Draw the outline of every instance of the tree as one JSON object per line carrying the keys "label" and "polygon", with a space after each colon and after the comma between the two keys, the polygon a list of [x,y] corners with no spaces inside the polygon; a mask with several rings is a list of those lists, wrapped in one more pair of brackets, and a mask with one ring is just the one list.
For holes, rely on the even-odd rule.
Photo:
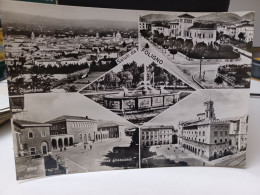
{"label": "tree", "polygon": [[97,71],[98,67],[96,62],[94,61],[92,61],[90,65],[90,71],[92,72],[93,71]]}
{"label": "tree", "polygon": [[153,38],[159,38],[159,31],[158,30],[154,30],[153,36],[155,37]]}
{"label": "tree", "polygon": [[141,31],[140,29],[140,33],[143,37],[147,38],[150,38],[152,34],[151,33],[149,30],[142,29]]}
{"label": "tree", "polygon": [[175,46],[178,48],[182,48],[184,45],[184,39],[180,38],[178,38],[175,42]]}
{"label": "tree", "polygon": [[65,88],[66,92],[77,92],[77,89],[75,85],[71,85],[73,86],[69,86]]}
{"label": "tree", "polygon": [[149,44],[147,42],[145,45],[145,48],[149,48]]}
{"label": "tree", "polygon": [[174,55],[177,54],[177,50],[175,49],[169,49],[169,51],[172,55],[174,59]]}
{"label": "tree", "polygon": [[217,76],[219,77],[216,77],[214,81],[218,84],[218,85],[223,83],[223,78],[221,76]]}
{"label": "tree", "polygon": [[196,44],[194,48],[195,52],[197,52],[201,54],[205,52],[207,49],[207,44],[203,42],[200,42]]}
{"label": "tree", "polygon": [[130,149],[136,152],[137,154],[139,150],[139,132],[137,128],[136,130],[133,134],[131,143],[130,144]]}
{"label": "tree", "polygon": [[245,33],[241,32],[238,34],[238,37],[240,41],[244,41],[245,39]]}
{"label": "tree", "polygon": [[127,44],[126,44],[125,40],[122,44],[122,47],[125,48]]}
{"label": "tree", "polygon": [[186,39],[184,43],[184,47],[187,49],[191,50],[193,47],[193,43],[191,39]]}
{"label": "tree", "polygon": [[124,71],[120,72],[118,76],[120,79],[122,84],[127,87],[131,87],[131,86],[133,80],[133,76],[131,72],[129,71]]}
{"label": "tree", "polygon": [[164,42],[163,38],[159,38],[158,37],[157,44],[161,46],[161,44],[162,46]]}

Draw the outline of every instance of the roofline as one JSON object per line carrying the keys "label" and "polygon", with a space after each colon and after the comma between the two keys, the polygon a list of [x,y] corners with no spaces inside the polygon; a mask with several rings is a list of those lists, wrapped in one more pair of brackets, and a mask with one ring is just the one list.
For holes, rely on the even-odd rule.
{"label": "roofline", "polygon": [[208,28],[194,27],[190,27],[187,29],[191,29],[204,30],[216,30],[216,28]]}
{"label": "roofline", "polygon": [[48,123],[61,122],[65,121],[66,122],[84,122],[89,121],[97,123],[99,122],[97,120],[89,119],[59,119],[57,120],[53,119],[49,121],[46,122]]}
{"label": "roofline", "polygon": [[46,123],[36,124],[38,123],[32,124],[21,124],[18,122],[14,120],[13,122],[14,124],[15,125],[21,128],[32,127],[49,127],[53,125],[51,124]]}
{"label": "roofline", "polygon": [[[195,17],[189,14],[183,14],[178,16],[180,18],[195,18]],[[184,17],[184,15],[190,16],[188,17]]]}

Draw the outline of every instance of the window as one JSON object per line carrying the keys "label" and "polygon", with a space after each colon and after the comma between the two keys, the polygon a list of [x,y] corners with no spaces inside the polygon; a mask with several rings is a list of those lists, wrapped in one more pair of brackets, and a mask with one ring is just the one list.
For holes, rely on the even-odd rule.
{"label": "window", "polygon": [[215,140],[215,143],[217,143],[217,140]]}
{"label": "window", "polygon": [[28,144],[23,144],[23,148],[24,150],[28,150]]}
{"label": "window", "polygon": [[41,131],[41,137],[46,137],[46,132],[45,131]]}
{"label": "window", "polygon": [[203,136],[205,136],[205,131],[203,131]]}
{"label": "window", "polygon": [[226,137],[228,134],[228,132],[226,130],[225,133]]}
{"label": "window", "polygon": [[224,135],[223,134],[222,130],[221,132],[220,130],[220,136]]}
{"label": "window", "polygon": [[214,131],[214,136],[218,136],[218,132],[216,131]]}
{"label": "window", "polygon": [[33,138],[33,132],[28,132],[28,138],[31,139]]}
{"label": "window", "polygon": [[35,155],[36,153],[36,149],[37,148],[34,147],[30,148],[30,153],[31,155]]}
{"label": "window", "polygon": [[222,143],[222,139],[220,139],[220,143]]}

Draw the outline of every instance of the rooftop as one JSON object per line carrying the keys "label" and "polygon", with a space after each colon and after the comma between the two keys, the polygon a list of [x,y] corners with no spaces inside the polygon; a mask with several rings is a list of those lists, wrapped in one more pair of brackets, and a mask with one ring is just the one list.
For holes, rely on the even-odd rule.
{"label": "rooftop", "polygon": [[98,128],[107,127],[118,126],[120,125],[114,122],[107,121],[103,121],[99,120],[98,123]]}
{"label": "rooftop", "polygon": [[48,127],[52,125],[47,123],[32,122],[34,121],[20,120],[16,119],[13,121],[14,125],[15,125],[21,128],[32,127]]}
{"label": "rooftop", "polygon": [[46,122],[48,123],[52,123],[60,121],[73,120],[77,121],[80,120],[97,122],[96,120],[88,118],[86,115],[86,117],[74,116],[64,115],[53,119],[49,121]]}
{"label": "rooftop", "polygon": [[173,129],[174,129],[174,126],[172,125],[156,125],[152,126],[146,126],[141,128],[144,129],[170,129],[168,128]]}
{"label": "rooftop", "polygon": [[182,18],[192,18],[190,19],[196,18],[194,16],[187,14],[183,14],[177,17]]}

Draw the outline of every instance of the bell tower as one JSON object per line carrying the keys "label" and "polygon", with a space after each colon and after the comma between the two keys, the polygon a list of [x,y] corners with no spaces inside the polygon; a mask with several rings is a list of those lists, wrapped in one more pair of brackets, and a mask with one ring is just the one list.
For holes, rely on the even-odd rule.
{"label": "bell tower", "polygon": [[204,102],[205,110],[205,117],[211,120],[213,119],[214,120],[216,119],[214,111],[214,103],[209,96],[209,100],[208,100]]}

